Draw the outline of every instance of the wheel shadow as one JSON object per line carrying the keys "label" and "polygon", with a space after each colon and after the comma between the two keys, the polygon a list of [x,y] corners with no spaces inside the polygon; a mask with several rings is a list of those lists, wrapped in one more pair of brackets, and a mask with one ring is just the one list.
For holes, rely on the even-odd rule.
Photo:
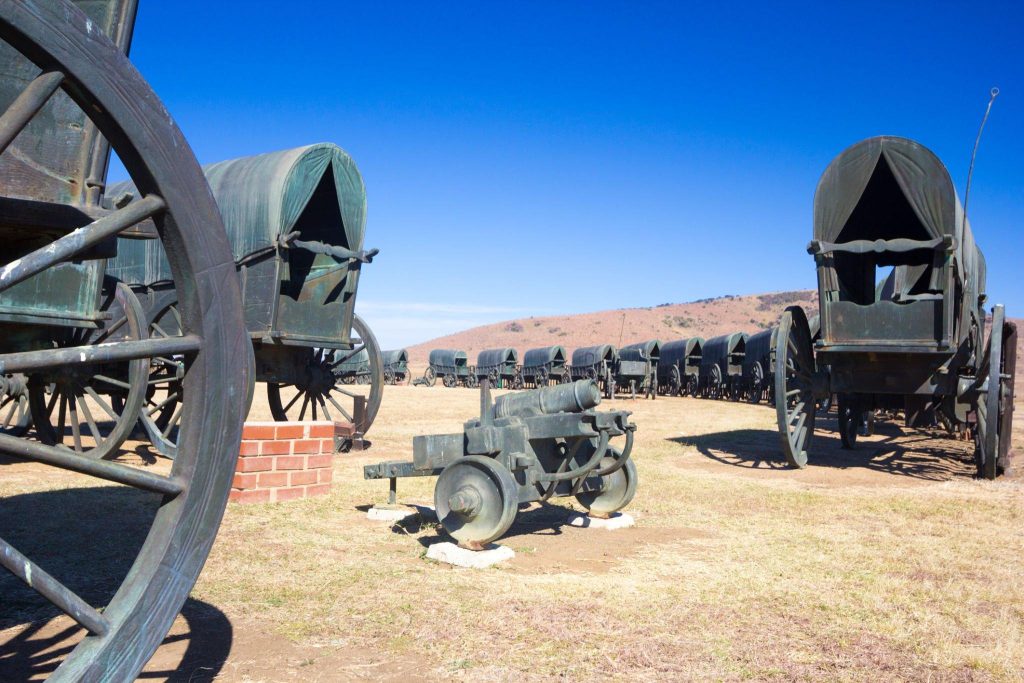
{"label": "wheel shadow", "polygon": [[[124,580],[147,535],[160,502],[160,496],[125,487],[113,486],[34,492],[0,499],[0,534],[10,544],[94,607],[105,606]],[[85,635],[85,631],[52,604],[7,571],[0,571],[0,681],[28,680],[52,673]],[[190,599],[183,608],[184,621],[177,624],[163,646],[168,654],[157,653],[158,667],[140,677],[187,681],[210,680],[219,673],[230,650],[234,634],[229,620],[216,606]]]}
{"label": "wheel shadow", "polygon": [[[561,506],[540,504],[521,509],[512,525],[499,541],[505,543],[513,539],[519,538],[545,536],[558,536],[564,533],[563,528],[570,525],[573,519],[579,517],[581,513]],[[406,521],[399,522],[393,525],[392,531],[402,535],[418,533],[426,529],[432,529],[434,533],[417,537],[417,541],[425,548],[439,542],[456,542],[444,530],[435,517],[420,515]]]}
{"label": "wheel shadow", "polygon": [[[874,437],[859,440],[853,450],[842,449],[836,418],[818,419],[810,450],[809,466],[847,470],[860,469],[931,481],[944,481],[957,478],[974,478],[975,470],[972,454],[957,441],[947,437],[920,430],[905,429],[893,422],[877,421]],[[695,447],[704,456],[715,461],[742,468],[776,470],[791,469],[782,453],[778,431],[759,429],[742,429],[688,437],[672,437],[669,441]]]}

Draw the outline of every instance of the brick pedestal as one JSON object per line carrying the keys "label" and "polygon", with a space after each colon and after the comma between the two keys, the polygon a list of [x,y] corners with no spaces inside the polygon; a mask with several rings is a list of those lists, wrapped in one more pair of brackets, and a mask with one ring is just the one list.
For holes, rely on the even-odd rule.
{"label": "brick pedestal", "polygon": [[229,500],[242,503],[279,502],[329,493],[332,483],[335,424],[325,421],[301,422],[248,422],[244,425],[240,452]]}

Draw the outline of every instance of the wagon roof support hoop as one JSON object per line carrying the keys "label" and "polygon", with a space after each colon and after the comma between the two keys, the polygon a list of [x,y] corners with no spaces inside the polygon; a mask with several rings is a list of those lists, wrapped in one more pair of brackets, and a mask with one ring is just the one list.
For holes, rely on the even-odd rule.
{"label": "wagon roof support hoop", "polygon": [[109,623],[105,617],[76,594],[39,567],[0,537],[0,565],[7,569],[34,590],[68,615],[93,635],[102,636],[106,634],[109,628]]}

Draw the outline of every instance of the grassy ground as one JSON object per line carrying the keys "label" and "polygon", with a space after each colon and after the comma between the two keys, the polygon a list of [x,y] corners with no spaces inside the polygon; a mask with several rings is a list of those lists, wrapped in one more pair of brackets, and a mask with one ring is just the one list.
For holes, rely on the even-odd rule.
{"label": "grassy ground", "polygon": [[[635,451],[641,487],[629,511],[638,519],[636,528],[614,532],[566,526],[570,502],[524,511],[504,542],[518,552],[512,562],[484,571],[454,569],[424,559],[425,549],[444,535],[431,525],[394,527],[365,520],[364,507],[386,501],[386,483],[361,480],[362,464],[411,457],[410,440],[416,434],[454,431],[479,408],[475,391],[389,387],[367,453],[338,456],[334,492],[328,497],[275,505],[230,506],[210,560],[192,596],[221,615],[232,635],[221,649],[226,665],[200,654],[188,671],[178,664],[183,640],[201,641],[201,619],[178,625],[179,638],[154,659],[155,677],[215,675],[224,680],[457,679],[471,680],[642,679],[1018,680],[1024,677],[1024,584],[1020,569],[1024,545],[1024,486],[1019,478],[990,483],[971,479],[970,446],[885,425],[854,454],[839,450],[832,420],[823,420],[806,471],[786,470],[778,460],[773,411],[761,406],[681,399],[614,402],[633,411],[639,429]],[[0,494],[24,493],[46,471],[13,464]],[[400,480],[399,495],[404,502],[430,503],[433,479]],[[0,641],[16,639],[25,627],[8,618]],[[42,488],[69,485],[49,479]]]}

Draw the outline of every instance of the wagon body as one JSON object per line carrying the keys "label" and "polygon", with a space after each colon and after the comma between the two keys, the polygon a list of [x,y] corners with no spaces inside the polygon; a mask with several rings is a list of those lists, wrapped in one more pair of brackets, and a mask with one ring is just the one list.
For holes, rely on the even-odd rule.
{"label": "wagon body", "polygon": [[711,397],[732,396],[742,380],[747,334],[738,332],[719,336],[706,340],[702,347],[701,363],[699,376],[700,390],[705,396]]}
{"label": "wagon body", "polygon": [[703,344],[705,340],[699,336],[686,339],[675,340],[662,344],[660,351],[661,353],[657,368],[659,390],[663,393],[675,394],[684,391],[690,394],[695,392],[699,375]]}
{"label": "wagon body", "polygon": [[656,339],[627,345],[619,349],[619,360],[615,369],[615,381],[617,387],[627,389],[632,393],[639,391],[651,397],[656,396],[657,376],[657,370],[661,353],[661,341]]}
{"label": "wagon body", "polygon": [[440,377],[446,386],[454,386],[459,383],[466,384],[475,379],[475,369],[468,364],[468,356],[464,350],[456,349],[435,349],[430,351],[428,359],[429,363],[427,371],[432,383],[434,378]]}
{"label": "wagon body", "polygon": [[500,348],[483,350],[478,355],[475,370],[475,374],[478,380],[489,378],[493,386],[499,388],[508,388],[509,384],[514,384],[518,377],[521,384],[518,363],[518,353],[513,347]]}
{"label": "wagon body", "polygon": [[556,345],[527,350],[523,356],[522,373],[524,382],[533,386],[545,386],[550,379],[560,383],[569,381],[570,375],[569,368],[566,362],[568,357],[564,346]]}
{"label": "wagon body", "polygon": [[364,348],[354,355],[340,354],[341,359],[334,367],[335,376],[339,378],[344,384],[364,384],[369,382],[372,371],[369,352]]}
{"label": "wagon body", "polygon": [[396,350],[386,350],[382,351],[382,363],[385,374],[388,378],[393,379],[393,383],[404,383],[410,378],[410,374],[408,366],[408,353],[406,349],[400,349]]}
{"label": "wagon body", "polygon": [[774,354],[778,328],[775,326],[749,336],[746,341],[744,355],[742,363],[742,373],[743,385],[749,399],[755,402],[766,397],[774,370]]}
{"label": "wagon body", "polygon": [[572,354],[570,371],[572,380],[591,379],[598,381],[600,387],[606,396],[610,396],[614,390],[614,378],[611,373],[618,362],[618,352],[615,346],[606,344],[575,349]]}

